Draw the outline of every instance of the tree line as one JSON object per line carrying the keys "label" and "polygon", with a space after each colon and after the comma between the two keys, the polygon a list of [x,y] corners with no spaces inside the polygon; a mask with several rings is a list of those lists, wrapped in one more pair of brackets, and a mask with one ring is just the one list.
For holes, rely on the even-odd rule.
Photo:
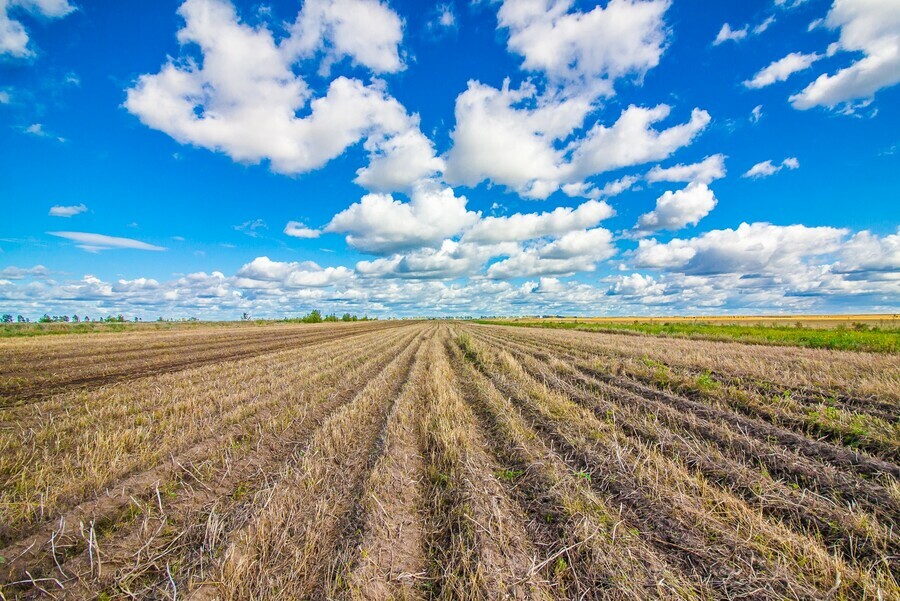
{"label": "tree line", "polygon": [[[89,316],[70,315],[50,315],[45,313],[35,321],[39,323],[124,323],[128,321],[139,322],[144,320],[138,317],[128,320],[121,314],[93,319]],[[280,321],[299,323],[344,322],[369,321],[378,318],[370,318],[366,315],[360,317],[354,314],[345,313],[339,317],[336,313],[324,315],[318,310],[313,310],[301,317],[291,318],[285,318]],[[32,323],[31,319],[20,314],[15,316],[10,313],[0,315],[0,322],[5,324],[12,323]],[[178,320],[166,319],[161,316],[157,320],[158,322],[171,321],[200,321],[195,316]],[[248,321],[252,319],[249,313],[244,312],[241,317],[241,321]]]}

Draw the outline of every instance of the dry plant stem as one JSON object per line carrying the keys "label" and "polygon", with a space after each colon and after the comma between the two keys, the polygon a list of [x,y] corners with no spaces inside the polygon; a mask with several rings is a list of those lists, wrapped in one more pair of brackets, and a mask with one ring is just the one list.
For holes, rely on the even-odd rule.
{"label": "dry plant stem", "polygon": [[[294,450],[303,446],[322,421],[352,399],[360,387],[384,370],[394,355],[411,342],[414,332],[393,343],[387,349],[364,355],[367,360],[358,367],[336,373],[333,380],[316,387],[314,394],[306,404],[286,407],[282,413],[262,425],[251,444],[236,451],[231,450],[200,465],[193,473],[200,472],[206,476],[184,480],[179,489],[171,493],[158,513],[155,505],[130,527],[126,525],[114,534],[106,545],[109,562],[118,568],[107,578],[86,583],[81,580],[83,596],[94,596],[104,590],[143,596],[163,590],[169,581],[176,582],[179,590],[188,591],[198,582],[206,581],[205,565],[211,564],[223,549],[221,544],[224,534],[238,527],[251,512],[254,493],[270,485],[269,474],[290,459]],[[179,566],[176,575],[162,572],[161,557]],[[77,573],[84,565],[76,560],[65,565]]]}
{"label": "dry plant stem", "polygon": [[[95,501],[89,501],[63,515],[62,523],[71,525],[85,520],[87,516],[105,516],[104,521],[114,521],[124,511],[126,517],[141,505],[140,499],[144,499],[155,492],[158,499],[160,483],[166,488],[169,495],[174,492],[168,484],[172,477],[183,471],[183,466],[204,461],[205,457],[214,456],[222,450],[233,452],[237,449],[250,447],[255,437],[263,432],[257,432],[259,425],[264,423],[271,429],[283,429],[302,416],[281,410],[236,423],[232,429],[221,430],[212,436],[149,471],[140,472],[117,483]],[[31,561],[47,550],[42,543],[47,539],[65,540],[65,530],[57,526],[58,522],[52,519],[46,527],[33,535],[3,550],[4,556],[9,558],[21,555],[16,549],[30,549],[22,557],[22,561]],[[320,372],[313,375],[308,382],[326,384],[329,378],[336,382],[346,374],[346,370],[358,357],[337,346],[335,352],[322,354],[319,364]],[[288,403],[286,407],[302,409],[306,406],[289,387],[270,398],[273,405]],[[380,343],[384,349],[397,343],[392,339]],[[13,570],[17,567],[14,561],[3,567]],[[299,378],[304,378],[302,370],[296,374]],[[327,392],[332,383],[321,390]],[[74,551],[80,546],[75,544]]]}
{"label": "dry plant stem", "polygon": [[[892,461],[900,457],[900,416],[897,411],[898,401],[858,400],[850,401],[839,392],[821,391],[817,394],[752,379],[729,378],[712,372],[674,366],[669,363],[631,356],[622,357],[608,354],[593,354],[589,351],[579,351],[576,344],[565,347],[559,344],[549,343],[557,355],[589,360],[596,367],[608,372],[626,375],[645,384],[661,386],[725,408],[818,438],[826,438],[838,444],[852,446],[854,451],[862,451]],[[531,341],[516,337],[517,342],[544,352],[548,349],[548,341]],[[483,334],[491,336],[490,332],[482,330]]]}
{"label": "dry plant stem", "polygon": [[[524,415],[482,374],[466,363],[456,349],[450,348],[458,383],[478,415],[493,452],[500,462],[508,466],[511,491],[529,516],[528,527],[533,539],[543,542],[546,557],[562,557],[565,563],[547,564],[546,559],[532,568],[546,574],[558,590],[557,597],[596,599],[609,597],[632,599],[659,598],[680,599],[709,597],[711,592],[701,583],[693,583],[625,524],[620,507],[612,507],[592,489],[589,482],[580,474],[573,472],[564,458],[535,432]],[[557,554],[566,549],[565,557]]]}
{"label": "dry plant stem", "polygon": [[0,599],[504,599],[900,599],[900,465],[900,384],[899,357],[602,333],[498,327],[467,323],[383,322],[379,323],[217,327],[0,341],[11,360],[0,367],[0,391],[18,390],[0,416]]}
{"label": "dry plant stem", "polygon": [[423,483],[424,465],[422,450],[424,396],[423,391],[431,361],[430,355],[426,361],[418,361],[411,371],[408,383],[392,408],[384,433],[384,453],[376,462],[365,482],[360,500],[357,525],[361,534],[358,543],[352,536],[341,553],[343,569],[339,566],[332,583],[332,596],[363,600],[412,600],[424,598],[425,589],[422,585],[427,577],[426,563],[422,553],[424,536],[423,507]]}
{"label": "dry plant stem", "polygon": [[[658,447],[661,452],[678,456],[692,469],[702,474],[705,478],[740,497],[750,505],[758,508],[774,522],[783,522],[798,530],[821,539],[830,548],[839,550],[848,561],[878,562],[884,555],[900,555],[900,540],[871,515],[848,515],[844,509],[824,498],[807,494],[772,478],[756,469],[728,457],[715,445],[701,438],[695,438],[677,425],[675,415],[669,414],[666,422],[660,423],[659,414],[669,408],[648,406],[641,396],[620,392],[583,378],[573,369],[568,378],[548,369],[546,363],[536,361],[528,355],[516,353],[518,360],[530,375],[593,411],[601,419],[610,420],[630,438]],[[563,372],[568,364],[560,363],[557,368]]]}
{"label": "dry plant stem", "polygon": [[[279,471],[271,487],[255,494],[254,507],[258,508],[246,525],[233,535],[215,579],[220,582],[217,593],[227,599],[307,597],[324,585],[329,563],[323,560],[336,552],[344,520],[352,509],[353,491],[361,486],[370,458],[369,451],[375,444],[386,420],[391,404],[423,348],[421,341],[405,349],[385,372],[369,382],[352,401],[330,416],[289,466]],[[268,567],[264,571],[257,569],[261,564]]]}
{"label": "dry plant stem", "polygon": [[5,352],[8,359],[0,368],[0,405],[13,405],[42,400],[64,391],[81,388],[88,389],[141,376],[178,371],[221,361],[245,358],[325,340],[330,340],[398,327],[388,322],[371,322],[363,324],[320,326],[289,326],[282,328],[263,328],[248,333],[244,328],[195,333],[190,332],[138,334],[109,337],[62,337],[52,340],[40,339],[18,343],[0,340],[0,352]]}
{"label": "dry plant stem", "polygon": [[[526,374],[511,355],[477,345],[475,353],[483,369],[501,390],[513,397],[540,426],[543,434],[566,448],[574,460],[573,465],[590,471],[596,486],[631,506],[633,517],[652,529],[661,545],[674,545],[687,549],[692,564],[699,562],[700,574],[706,574],[721,591],[766,590],[771,594],[815,598],[817,592],[834,586],[838,573],[843,576],[842,590],[858,592],[874,584],[892,585],[890,574],[875,574],[872,580],[832,557],[812,540],[779,526],[769,526],[740,499],[712,487],[704,479],[693,474],[679,461],[672,461],[643,444],[628,445],[611,424],[604,424],[565,397],[552,392]],[[754,531],[764,538],[743,540]],[[735,574],[742,574],[740,583],[734,582]],[[733,549],[742,549],[735,557]]]}
{"label": "dry plant stem", "polygon": [[[611,397],[624,397],[628,403],[636,403],[673,426],[686,429],[696,436],[708,439],[737,459],[755,467],[761,465],[771,474],[833,498],[839,505],[854,504],[889,520],[900,513],[900,499],[875,481],[861,478],[840,468],[852,458],[836,466],[828,463],[815,454],[804,455],[770,442],[768,426],[752,422],[721,410],[669,393],[635,385],[614,375],[599,371],[590,360],[577,359],[565,354],[550,355],[534,347],[505,339],[498,340],[488,337],[492,344],[499,344],[526,354],[553,368],[556,374],[561,373],[585,386]],[[747,435],[760,430],[758,439]]]}
{"label": "dry plant stem", "polygon": [[[615,367],[604,366],[594,359],[581,359],[560,352],[557,357],[575,366],[587,375],[611,385],[615,388],[678,406],[708,417],[718,422],[724,422],[742,431],[766,441],[771,440],[814,461],[824,461],[846,471],[850,471],[890,483],[895,482],[900,474],[900,467],[896,464],[824,441],[810,439],[804,432],[796,432],[772,423],[745,415],[733,407],[719,403],[716,398],[705,395],[694,395],[690,398],[630,378],[617,375],[620,370]],[[506,339],[494,339],[487,337],[494,344],[508,345],[516,343]],[[541,350],[535,351],[542,360],[548,361],[553,358]]]}
{"label": "dry plant stem", "polygon": [[861,400],[876,399],[894,404],[900,401],[900,356],[891,354],[837,351],[784,347],[753,346],[734,342],[716,342],[644,336],[631,336],[613,333],[510,328],[497,326],[472,326],[480,330],[492,330],[505,336],[537,341],[544,345],[582,349],[598,356],[616,357],[637,362],[646,359],[672,366],[697,371],[727,374],[731,377],[772,383],[794,389],[811,389],[827,393],[839,390],[840,396]]}
{"label": "dry plant stem", "polygon": [[288,399],[296,403],[302,400],[289,385],[292,378],[315,377],[313,356],[334,357],[351,362],[359,360],[351,353],[352,341],[331,348],[285,351],[278,361],[253,360],[194,370],[182,376],[168,375],[109,388],[99,394],[60,398],[59,403],[75,403],[76,410],[45,414],[24,433],[0,433],[5,449],[0,459],[0,475],[4,482],[0,496],[0,516],[4,527],[0,532],[0,541],[7,541],[44,516],[53,515],[68,504],[80,502],[88,493],[118,486],[116,481],[152,466],[166,464],[171,454],[177,454],[207,438],[228,435],[230,427],[240,430],[246,423]]}
{"label": "dry plant stem", "polygon": [[[558,356],[568,356],[600,362],[616,367],[618,372],[632,368],[646,368],[648,364],[665,366],[670,372],[682,375],[689,379],[705,376],[721,386],[745,390],[772,398],[790,399],[802,404],[816,406],[826,399],[831,406],[850,412],[870,414],[889,422],[896,422],[900,417],[896,413],[896,401],[881,399],[876,396],[858,397],[848,396],[843,388],[833,387],[827,389],[801,385],[789,385],[771,380],[779,371],[792,369],[787,366],[779,366],[777,361],[768,357],[769,364],[760,365],[763,370],[753,374],[737,375],[730,371],[713,371],[707,363],[703,366],[682,363],[677,355],[659,360],[629,352],[627,344],[620,348],[613,345],[598,346],[589,336],[574,336],[579,332],[572,332],[573,336],[566,340],[550,340],[528,336],[510,329],[479,328],[480,334],[532,347],[545,352],[551,350]],[[878,362],[883,366],[892,364],[889,358]],[[840,361],[844,355],[837,355],[833,360]],[[792,355],[791,360],[798,361],[797,357]],[[796,374],[791,373],[789,377],[796,378]],[[766,374],[767,378],[761,377],[762,372]],[[796,348],[799,353],[806,352]]]}
{"label": "dry plant stem", "polygon": [[435,597],[442,599],[549,599],[549,587],[532,568],[537,552],[524,535],[525,517],[507,496],[496,476],[501,468],[485,450],[485,442],[475,426],[474,416],[457,389],[442,341],[437,341],[431,350],[429,377],[424,391],[426,400],[424,426],[428,541],[426,545]]}

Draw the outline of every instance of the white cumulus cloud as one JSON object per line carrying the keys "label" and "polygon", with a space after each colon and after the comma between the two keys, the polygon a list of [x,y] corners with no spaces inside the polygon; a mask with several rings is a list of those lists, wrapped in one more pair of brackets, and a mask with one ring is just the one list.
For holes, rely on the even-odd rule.
{"label": "white cumulus cloud", "polygon": [[743,26],[745,27],[736,30],[732,29],[729,23],[724,23],[713,42],[714,45],[719,45],[727,41],[739,41],[745,39],[748,34],[748,26]]}
{"label": "white cumulus cloud", "polygon": [[[562,144],[581,124],[591,109],[591,104],[579,97],[529,108],[515,106],[524,100],[535,100],[534,88],[527,86],[511,91],[506,84],[501,90],[475,82],[470,82],[468,90],[457,99],[456,112],[457,123],[452,135],[454,145],[446,157],[445,177],[450,184],[473,186],[485,180],[509,187],[524,197],[542,199],[564,186],[583,182],[588,177],[617,169],[665,159],[680,148],[689,144],[710,123],[709,113],[695,108],[688,122],[657,130],[652,125],[668,118],[671,108],[665,105],[647,108],[630,105],[610,127],[597,122],[581,136]],[[571,193],[584,192],[583,187],[569,188]]]}
{"label": "white cumulus cloud", "polygon": [[775,61],[755,74],[753,78],[744,82],[745,86],[752,89],[757,89],[768,86],[777,82],[785,81],[793,74],[808,69],[823,56],[815,53],[804,54],[797,52],[793,52],[780,59]]}
{"label": "white cumulus cloud", "polygon": [[0,0],[0,56],[8,55],[14,58],[27,58],[34,55],[33,49],[29,47],[30,38],[27,31],[21,22],[14,17],[16,11],[25,11],[49,19],[56,19],[64,17],[74,11],[75,7],[66,0]]}
{"label": "white cumulus cloud", "polygon": [[746,172],[741,176],[745,178],[752,178],[756,179],[768,177],[773,175],[785,168],[792,170],[799,168],[799,160],[795,157],[787,157],[781,163],[776,165],[770,160],[763,161],[755,164]]}
{"label": "white cumulus cloud", "polygon": [[776,20],[776,16],[770,15],[756,25],[751,27],[750,23],[736,30],[727,22],[723,24],[713,42],[713,46],[717,46],[728,41],[739,42],[746,39],[751,35],[756,36],[765,32]]}
{"label": "white cumulus cloud", "polygon": [[666,168],[655,166],[646,174],[646,180],[651,183],[658,182],[697,182],[708,184],[718,179],[724,178],[726,174],[725,163],[725,154],[714,154],[697,163],[689,164],[679,164]]}
{"label": "white cumulus cloud", "polygon": [[620,194],[632,188],[641,178],[635,175],[628,175],[617,179],[609,181],[601,187],[589,182],[581,182],[565,184],[561,187],[562,192],[568,196],[592,199],[609,198]]}
{"label": "white cumulus cloud", "polygon": [[643,275],[638,273],[634,273],[626,276],[617,276],[609,289],[608,294],[618,296],[644,298],[656,300],[665,294],[666,290],[665,284],[659,282],[650,275]]}
{"label": "white cumulus cloud", "polygon": [[263,255],[244,265],[236,274],[236,278],[251,281],[240,282],[247,287],[256,287],[253,282],[272,283],[279,283],[289,288],[298,287],[325,287],[343,282],[353,277],[353,271],[343,266],[323,268],[311,261],[301,262],[284,262],[274,261]]}
{"label": "white cumulus cloud", "polygon": [[572,154],[571,167],[575,180],[616,169],[666,159],[679,149],[690,144],[694,139],[710,123],[710,116],[706,111],[694,108],[689,121],[660,130],[654,129],[652,125],[668,118],[671,109],[667,105],[645,108],[632,105],[624,110],[614,124],[610,128],[598,123],[588,131],[583,141],[578,142]]}
{"label": "white cumulus cloud", "polygon": [[418,130],[418,119],[387,93],[378,79],[368,84],[343,76],[331,80],[324,95],[316,96],[302,76],[295,72],[296,63],[325,44],[331,52],[349,56],[375,70],[395,70],[397,35],[383,36],[378,33],[387,21],[400,25],[396,15],[376,0],[343,0],[307,2],[290,37],[278,44],[266,26],[251,27],[240,20],[233,6],[225,0],[188,0],[178,9],[185,22],[177,37],[183,46],[196,45],[202,55],[202,64],[188,58],[168,61],[158,73],[141,75],[128,91],[124,106],[146,125],[169,135],[177,141],[225,153],[237,162],[256,163],[267,160],[275,172],[295,174],[318,169],[364,138],[374,164],[360,175],[360,181],[381,188],[389,185],[385,172],[399,160],[410,166],[394,178],[405,184],[405,179],[428,174],[440,168],[431,147]]}
{"label": "white cumulus cloud", "polygon": [[402,39],[402,20],[386,3],[375,0],[305,0],[291,31],[291,36],[284,45],[284,51],[293,57],[307,58],[320,51],[326,54],[325,68],[344,57],[349,57],[356,64],[363,65],[376,72],[395,72],[401,70],[404,66],[399,55],[398,47]]}
{"label": "white cumulus cloud", "polygon": [[321,231],[307,227],[307,226],[300,222],[294,221],[289,221],[286,225],[283,231],[284,234],[292,237],[309,239],[318,237],[321,235]]}
{"label": "white cumulus cloud", "polygon": [[827,227],[807,227],[802,225],[780,226],[767,223],[742,224],[736,229],[711,230],[691,239],[674,239],[667,243],[661,243],[653,239],[640,241],[638,249],[634,252],[634,263],[637,267],[666,269],[689,274],[719,274],[728,273],[751,274],[761,273],[772,274],[787,274],[801,266],[806,259],[837,251],[848,232],[843,229]]}
{"label": "white cumulus cloud", "polygon": [[369,190],[385,192],[396,191],[407,191],[413,184],[429,178],[444,170],[444,161],[435,156],[433,144],[418,128],[417,119],[415,124],[406,131],[390,137],[381,136],[368,138],[363,146],[371,153],[369,165],[357,171],[355,182]]}
{"label": "white cumulus cloud", "polygon": [[42,278],[50,275],[50,271],[44,265],[36,265],[30,268],[21,268],[13,266],[6,267],[0,270],[0,278],[12,280],[19,280],[28,277]]}
{"label": "white cumulus cloud", "polygon": [[762,105],[757,105],[752,109],[750,119],[751,123],[755,124],[759,122],[763,116]]}
{"label": "white cumulus cloud", "polygon": [[714,193],[709,189],[705,183],[693,182],[683,189],[674,192],[667,191],[657,199],[655,210],[640,216],[635,227],[639,235],[647,235],[655,231],[664,230],[678,230],[690,225],[695,225],[713,210],[717,203]]}
{"label": "white cumulus cloud", "polygon": [[356,269],[360,275],[370,277],[389,277],[405,279],[450,279],[470,276],[478,272],[486,261],[497,254],[516,252],[517,246],[508,244],[488,245],[473,244],[447,239],[442,242],[439,248],[423,248],[404,254],[395,254],[389,257],[357,262]]}
{"label": "white cumulus cloud", "polygon": [[566,86],[590,87],[593,93],[610,93],[615,79],[631,73],[639,76],[658,64],[665,47],[666,35],[664,16],[670,4],[670,0],[612,0],[587,12],[573,10],[574,3],[570,0],[504,0],[498,12],[499,26],[509,30],[508,49],[524,57],[525,70],[542,72],[551,80]]}
{"label": "white cumulus cloud", "polygon": [[71,217],[87,211],[88,207],[82,203],[77,205],[55,205],[50,208],[49,213],[50,216],[63,217]]}
{"label": "white cumulus cloud", "polygon": [[423,184],[413,190],[410,202],[403,202],[388,194],[373,193],[365,195],[360,201],[334,216],[325,228],[325,232],[346,233],[346,242],[356,249],[375,254],[390,254],[401,250],[438,245],[445,239],[456,235],[477,221],[480,214],[466,210],[467,199],[463,196],[456,196],[452,189],[431,184]]}
{"label": "white cumulus cloud", "polygon": [[796,95],[790,97],[790,101],[795,108],[803,110],[817,106],[834,107],[850,105],[851,111],[854,102],[866,103],[880,90],[900,83],[900,4],[895,0],[835,0],[825,20],[825,25],[831,29],[840,29],[840,37],[835,49],[864,55],[848,66],[832,74],[823,74]]}
{"label": "white cumulus cloud", "polygon": [[841,272],[884,272],[896,275],[900,272],[900,227],[896,233],[880,237],[868,231],[862,231],[855,234],[842,246],[836,269]]}
{"label": "white cumulus cloud", "polygon": [[593,229],[570,232],[555,240],[548,242],[542,242],[525,248],[507,258],[490,265],[486,273],[490,279],[509,279],[523,277],[572,275],[579,272],[589,272],[595,270],[597,262],[612,257],[616,252],[616,248],[612,241],[612,233],[602,227]]}
{"label": "white cumulus cloud", "polygon": [[557,102],[539,103],[533,108],[518,106],[525,101],[535,101],[536,91],[533,86],[525,85],[518,89],[510,89],[508,79],[500,90],[471,80],[467,90],[456,99],[456,126],[452,133],[453,146],[446,157],[445,177],[450,184],[473,186],[486,179],[513,189],[523,196],[533,198],[545,198],[557,188],[565,177],[565,153],[557,147],[557,142],[569,136],[583,121],[592,108],[586,99],[577,97]]}
{"label": "white cumulus cloud", "polygon": [[465,241],[481,243],[495,243],[511,241],[524,241],[543,237],[560,236],[570,232],[594,227],[615,213],[606,202],[590,200],[575,208],[559,207],[551,211],[539,213],[519,213],[502,217],[486,217],[477,222],[464,236]]}

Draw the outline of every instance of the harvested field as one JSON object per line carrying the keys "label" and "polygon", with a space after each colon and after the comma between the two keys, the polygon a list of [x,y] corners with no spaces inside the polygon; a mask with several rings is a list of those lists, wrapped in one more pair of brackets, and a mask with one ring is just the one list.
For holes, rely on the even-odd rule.
{"label": "harvested field", "polygon": [[[77,337],[50,337],[21,340],[10,339],[0,340],[0,353],[6,359],[0,366],[0,405],[39,399],[61,391],[79,388],[94,388],[120,380],[195,367],[203,364],[254,356],[313,342],[335,339],[364,331],[344,324],[326,324],[315,326],[283,326],[264,329],[242,327],[174,330],[170,332],[150,334],[138,331],[120,334]],[[376,329],[396,327],[391,321],[368,326]]]}
{"label": "harvested field", "polygon": [[884,329],[900,327],[900,314],[839,314],[817,315],[797,314],[799,315],[760,315],[756,316],[722,315],[645,317],[640,316],[622,317],[559,317],[531,318],[527,317],[508,319],[513,323],[554,323],[580,322],[585,323],[632,324],[636,323],[657,324],[664,323],[685,324],[689,323],[758,326],[792,326],[800,324],[804,327],[830,329],[840,326],[851,327],[855,324],[864,324],[871,327],[878,327]]}
{"label": "harvested field", "polygon": [[737,599],[899,599],[900,589],[900,356],[890,353],[863,353],[563,330],[518,328],[455,322],[362,322],[358,323],[158,331],[13,339],[0,341],[0,595],[6,599]]}
{"label": "harvested field", "polygon": [[792,324],[786,320],[771,322],[755,322],[751,319],[734,321],[686,318],[633,320],[627,321],[620,319],[548,319],[480,320],[476,323],[538,328],[563,329],[585,331],[610,331],[637,335],[682,338],[713,341],[737,341],[741,343],[780,346],[796,346],[820,349],[891,353],[900,353],[900,321],[894,316],[853,322],[836,316],[830,319],[812,320],[797,317]]}

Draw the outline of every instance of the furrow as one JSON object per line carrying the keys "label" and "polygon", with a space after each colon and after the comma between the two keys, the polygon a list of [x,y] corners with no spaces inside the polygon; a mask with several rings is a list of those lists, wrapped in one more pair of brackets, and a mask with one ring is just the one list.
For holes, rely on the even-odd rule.
{"label": "furrow", "polygon": [[[849,594],[858,594],[873,582],[830,555],[807,538],[780,527],[767,525],[742,501],[713,487],[702,478],[691,473],[681,462],[667,458],[641,444],[629,445],[611,424],[606,424],[565,397],[553,393],[526,375],[511,355],[501,350],[494,355],[469,340],[468,351],[500,390],[512,398],[535,423],[542,435],[564,449],[573,467],[585,470],[596,487],[627,507],[630,515],[661,549],[667,546],[683,551],[678,555],[686,569],[697,569],[697,577],[706,580],[725,596],[754,591],[765,592],[766,597],[785,597],[816,598],[833,587]],[[885,582],[877,581],[884,586],[891,586],[889,574]]]}
{"label": "furrow", "polygon": [[441,599],[545,599],[549,597],[549,588],[539,575],[532,570],[537,552],[525,535],[525,519],[505,493],[496,475],[500,470],[486,451],[484,441],[476,430],[474,416],[458,392],[443,344],[432,347],[432,362],[426,387],[425,427],[424,440],[426,480],[426,551],[429,561],[428,569],[431,579],[430,597]]}
{"label": "furrow", "polygon": [[337,538],[353,508],[354,493],[364,480],[369,462],[369,451],[377,442],[393,402],[422,347],[423,331],[415,342],[399,354],[384,372],[369,382],[353,400],[327,419],[305,447],[295,453],[291,461],[275,475],[271,486],[256,493],[244,524],[231,534],[223,557],[212,570],[215,584],[197,589],[194,598],[257,599],[309,598],[322,584],[330,566],[328,559],[337,551]]}
{"label": "furrow", "polygon": [[[802,349],[761,349],[735,343],[706,343],[699,341],[623,338],[617,334],[570,332],[490,326],[478,326],[478,330],[493,333],[570,354],[576,354],[583,358],[603,358],[617,364],[660,363],[688,378],[703,376],[719,380],[726,388],[731,386],[772,398],[793,398],[813,407],[825,401],[847,411],[868,413],[892,423],[897,421],[897,406],[900,394],[900,378],[890,375],[900,367],[895,356]],[[859,388],[857,395],[847,393],[853,388]]]}
{"label": "furrow", "polygon": [[576,359],[566,355],[553,355],[503,339],[504,346],[524,352],[546,365],[555,365],[554,370],[566,373],[567,377],[590,389],[617,399],[628,405],[638,405],[671,427],[677,428],[715,444],[726,455],[751,467],[761,467],[773,476],[786,480],[793,486],[805,488],[834,500],[837,504],[856,506],[878,517],[888,523],[895,521],[900,512],[900,501],[885,488],[874,481],[861,478],[857,475],[840,469],[815,457],[808,457],[789,449],[772,444],[765,438],[759,439],[748,436],[745,430],[730,426],[716,414],[710,416],[698,415],[695,406],[688,403],[675,405],[615,386],[597,370]]}
{"label": "furrow", "polygon": [[[294,379],[316,373],[314,361],[303,361],[305,351],[287,353],[281,368],[260,363],[261,370],[236,369],[231,378],[216,377],[214,388],[203,369],[197,371],[192,389],[183,378],[167,377],[168,383],[148,383],[145,391],[133,388],[84,401],[81,407],[96,406],[98,410],[82,416],[48,416],[46,433],[31,427],[27,439],[14,446],[8,445],[0,464],[7,483],[4,487],[5,540],[9,541],[42,516],[51,516],[67,504],[81,501],[88,492],[117,486],[117,481],[131,474],[137,482],[143,482],[142,469],[155,464],[166,465],[169,454],[181,453],[192,445],[203,447],[203,440],[215,440],[231,430],[238,433],[259,414],[295,393],[284,376],[289,372]],[[327,363],[337,361],[334,370],[359,360],[348,344],[329,347],[317,354]],[[142,399],[138,407],[130,407],[132,399]],[[301,360],[299,370],[291,368],[296,360]],[[374,336],[372,344],[381,344]]]}
{"label": "furrow", "polygon": [[[586,366],[576,359],[573,363],[584,373],[620,389],[667,403],[681,410],[689,409],[694,413],[707,419],[726,424],[759,440],[771,441],[814,460],[827,462],[839,469],[870,477],[887,477],[895,480],[900,477],[900,466],[889,461],[857,452],[844,446],[813,439],[787,428],[736,411],[731,407],[726,409],[715,406],[702,396],[677,394],[630,378],[617,375],[615,370],[603,371],[594,366]],[[543,352],[544,357],[550,357]]]}
{"label": "furrow", "polygon": [[536,433],[530,422],[490,380],[464,360],[456,345],[449,348],[457,380],[477,416],[497,462],[506,468],[500,474],[509,492],[529,518],[526,525],[531,538],[542,551],[540,561],[531,569],[542,574],[553,585],[556,598],[599,599],[613,598],[634,599],[707,599],[712,592],[703,584],[691,582],[683,572],[650,546],[622,514],[621,506],[615,509],[595,492],[583,473],[576,470]]}
{"label": "furrow", "polygon": [[171,594],[171,581],[182,591],[206,580],[209,567],[224,551],[223,537],[253,511],[253,501],[258,492],[271,485],[270,475],[289,468],[288,463],[328,418],[358,396],[360,387],[383,373],[396,355],[396,351],[409,345],[416,334],[412,333],[387,349],[376,350],[368,361],[356,368],[342,370],[330,381],[316,388],[310,402],[298,406],[288,405],[270,422],[259,428],[253,441],[241,452],[227,449],[207,461],[186,466],[177,483],[177,488],[170,487],[162,499],[150,498],[144,500],[140,515],[102,539],[97,546],[102,549],[104,566],[102,574],[92,571],[89,553],[85,551],[59,569],[70,575],[68,595],[81,598],[105,594],[144,598]]}
{"label": "furrow", "polygon": [[[900,555],[900,540],[870,515],[849,515],[835,503],[773,480],[766,474],[724,455],[718,447],[704,439],[697,439],[677,426],[671,416],[661,424],[658,407],[651,407],[638,395],[620,393],[611,387],[603,388],[582,377],[573,368],[565,375],[547,369],[546,363],[537,363],[533,358],[517,351],[512,351],[527,373],[553,390],[567,396],[592,411],[600,419],[611,421],[629,437],[651,446],[657,446],[662,453],[678,456],[689,467],[761,511],[775,523],[785,523],[801,533],[820,539],[828,548],[839,550],[848,561],[861,561],[868,565],[878,565],[885,556]],[[568,366],[563,364],[556,367],[563,371]]]}
{"label": "furrow", "polygon": [[408,600],[423,599],[426,591],[427,575],[424,556],[423,483],[424,463],[422,453],[424,388],[431,358],[416,362],[409,377],[409,382],[395,403],[387,421],[384,434],[385,443],[384,452],[367,477],[359,503],[360,513],[355,521],[360,535],[344,542],[332,583],[331,597],[359,600]]}
{"label": "furrow", "polygon": [[[115,383],[177,372],[201,366],[256,357],[301,345],[366,335],[371,329],[363,331],[321,332],[279,338],[274,340],[264,338],[231,340],[210,346],[175,348],[175,358],[167,361],[161,361],[152,351],[143,349],[132,353],[137,357],[131,362],[127,354],[109,357],[115,368],[112,372],[89,373],[86,377],[83,373],[105,364],[98,358],[87,357],[89,363],[81,370],[77,364],[63,362],[49,366],[44,371],[50,375],[50,379],[41,379],[41,370],[31,369],[26,382],[8,378],[0,379],[0,406],[11,407],[47,399],[55,395],[76,390],[91,390]],[[32,385],[27,380],[37,380]]]}
{"label": "furrow", "polygon": [[[361,371],[371,364],[371,360],[361,361],[354,357],[335,359],[321,356],[325,368],[308,382],[316,386],[307,393],[281,392],[270,399],[270,405],[276,406],[280,404],[286,408],[279,411],[267,411],[253,419],[238,424],[180,453],[169,461],[146,471],[135,474],[116,484],[105,495],[74,508],[26,539],[1,551],[7,557],[18,557],[6,567],[11,571],[21,569],[20,577],[26,568],[34,574],[37,567],[53,558],[49,546],[52,539],[57,561],[65,561],[65,556],[74,555],[84,549],[84,541],[71,530],[77,524],[94,523],[110,531],[119,519],[132,519],[141,508],[162,502],[160,486],[167,499],[176,494],[175,479],[179,475],[183,481],[189,475],[188,483],[207,471],[220,453],[229,470],[234,456],[251,452],[248,460],[252,465],[252,451],[255,439],[257,446],[265,430],[272,432],[282,432],[294,426],[297,419],[302,425],[309,412],[319,409],[318,402],[326,407],[335,401],[329,397],[337,394],[337,388],[345,374]],[[373,350],[372,358],[397,345],[395,341],[387,341]],[[28,550],[23,555],[19,549]],[[354,370],[353,364],[360,364]],[[198,465],[204,467],[198,472]]]}

